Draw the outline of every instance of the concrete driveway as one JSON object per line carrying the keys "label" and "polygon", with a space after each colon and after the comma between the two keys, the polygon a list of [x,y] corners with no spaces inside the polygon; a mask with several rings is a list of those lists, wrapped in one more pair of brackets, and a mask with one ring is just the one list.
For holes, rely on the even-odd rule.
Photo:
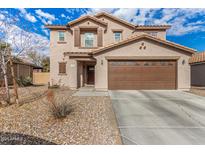
{"label": "concrete driveway", "polygon": [[122,138],[124,144],[205,144],[205,97],[203,97],[188,93],[180,91],[169,90],[163,91],[159,91],[155,90],[151,91],[136,91],[109,91],[118,123]]}

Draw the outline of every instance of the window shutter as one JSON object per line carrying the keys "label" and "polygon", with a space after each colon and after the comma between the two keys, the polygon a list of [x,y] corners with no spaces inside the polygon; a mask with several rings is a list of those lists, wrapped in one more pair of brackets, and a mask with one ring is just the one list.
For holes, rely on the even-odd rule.
{"label": "window shutter", "polygon": [[74,45],[75,47],[79,47],[80,45],[80,29],[79,28],[75,28],[74,31]]}
{"label": "window shutter", "polygon": [[102,47],[103,45],[103,30],[100,28],[98,28],[98,36],[97,41],[98,47]]}
{"label": "window shutter", "polygon": [[66,63],[65,62],[61,62],[60,64],[59,62],[59,74],[63,74],[66,73]]}

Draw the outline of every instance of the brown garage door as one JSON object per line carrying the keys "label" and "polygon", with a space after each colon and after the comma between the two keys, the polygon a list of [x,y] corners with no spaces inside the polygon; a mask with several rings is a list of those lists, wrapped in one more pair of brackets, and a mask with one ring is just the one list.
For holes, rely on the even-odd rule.
{"label": "brown garage door", "polygon": [[176,89],[176,61],[170,60],[162,61],[164,60],[154,60],[150,61],[150,60],[131,61],[125,60],[127,61],[116,61],[112,60],[114,61],[108,61],[108,89],[113,90],[121,89],[122,90],[146,89]]}

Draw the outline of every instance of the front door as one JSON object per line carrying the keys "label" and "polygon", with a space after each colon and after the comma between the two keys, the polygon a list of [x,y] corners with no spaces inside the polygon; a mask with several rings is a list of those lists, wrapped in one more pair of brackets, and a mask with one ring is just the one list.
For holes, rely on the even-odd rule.
{"label": "front door", "polygon": [[94,66],[87,66],[87,84],[94,84]]}

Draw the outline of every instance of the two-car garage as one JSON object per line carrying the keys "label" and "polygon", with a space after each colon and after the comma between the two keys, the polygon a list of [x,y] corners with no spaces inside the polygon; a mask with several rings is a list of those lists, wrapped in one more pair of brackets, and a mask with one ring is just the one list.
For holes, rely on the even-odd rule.
{"label": "two-car garage", "polygon": [[111,90],[131,90],[150,89],[176,89],[177,87],[177,65],[176,60],[112,60],[108,61],[108,89]]}
{"label": "two-car garage", "polygon": [[[189,48],[164,40],[145,35],[141,36],[137,36],[118,43],[107,46],[102,48],[96,49],[93,55],[97,62],[95,68],[95,89],[116,90],[173,90],[177,89],[186,90],[190,88],[190,66],[188,62],[190,58],[195,51]],[[141,48],[142,46],[147,48]]]}

